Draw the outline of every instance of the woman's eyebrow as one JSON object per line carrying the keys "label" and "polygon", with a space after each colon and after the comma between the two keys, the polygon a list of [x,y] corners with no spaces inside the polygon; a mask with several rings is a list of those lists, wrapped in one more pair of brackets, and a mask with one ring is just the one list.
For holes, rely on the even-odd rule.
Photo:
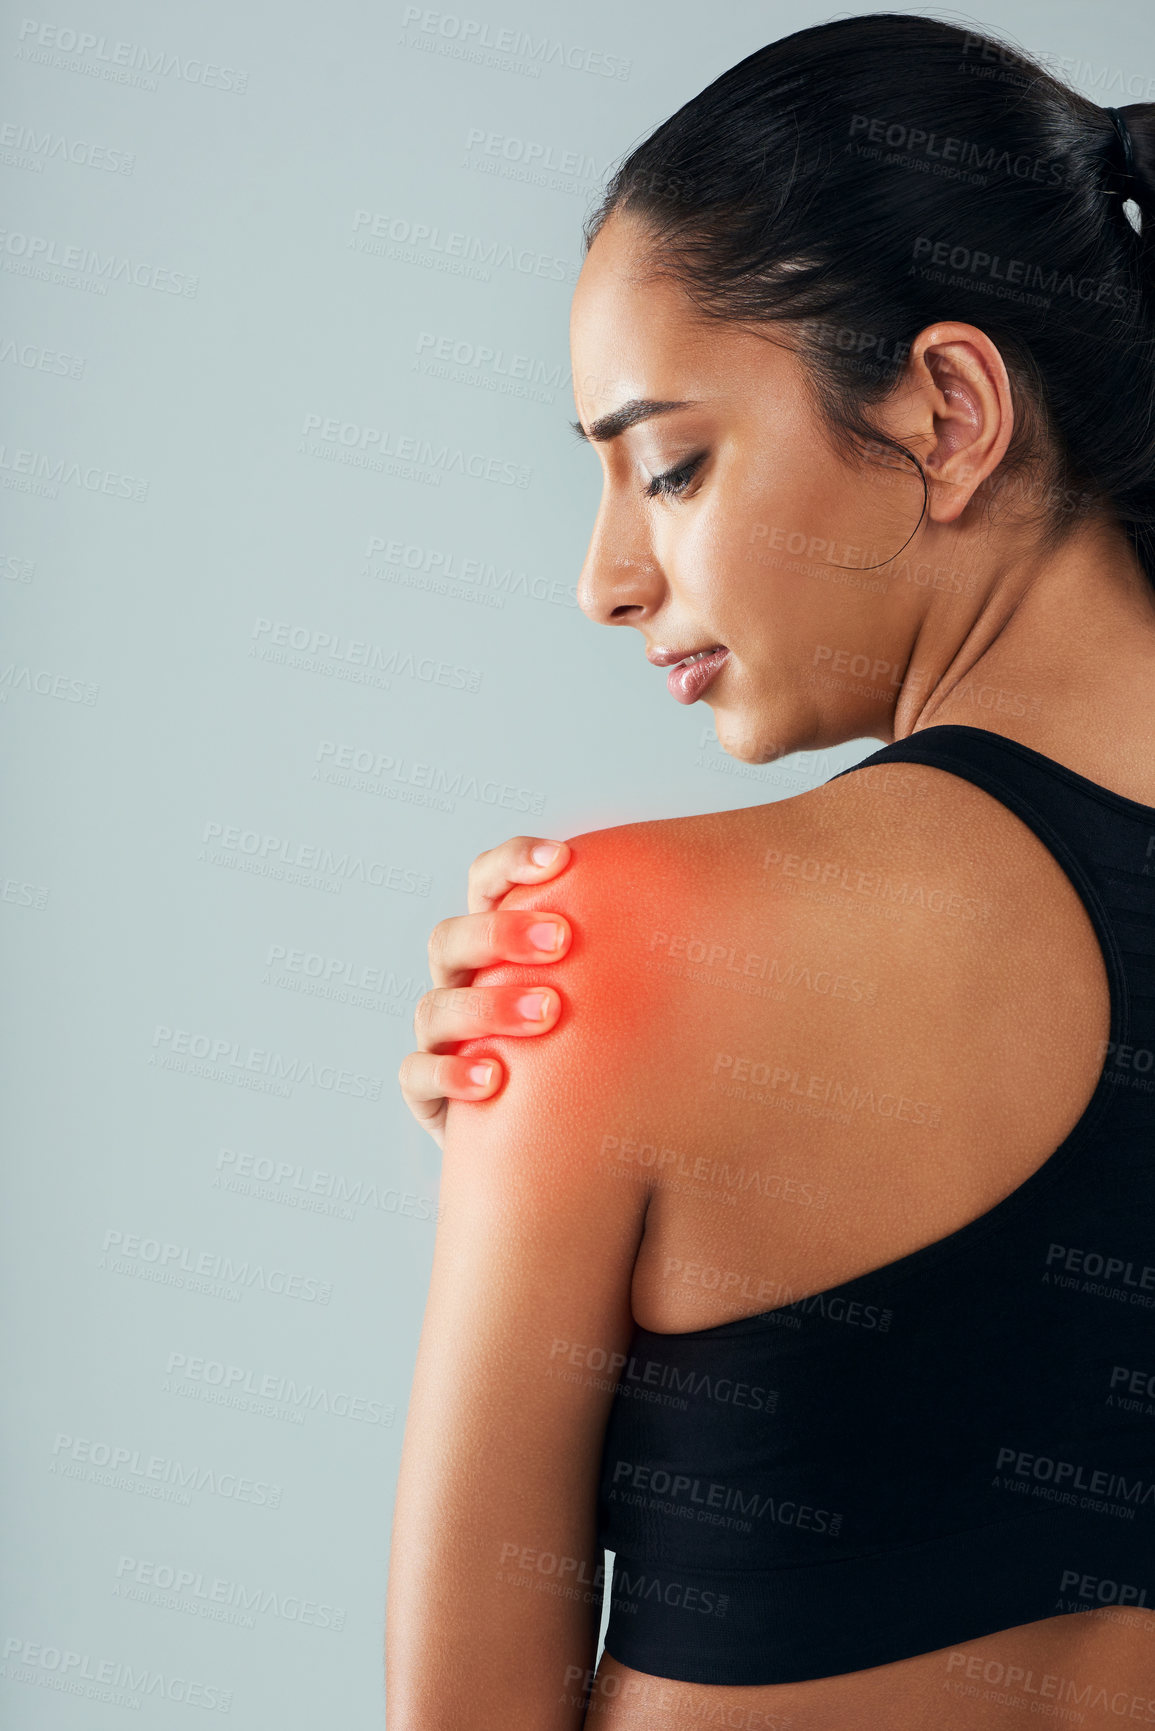
{"label": "woman's eyebrow", "polygon": [[617,409],[594,421],[587,431],[578,420],[570,422],[571,429],[579,439],[596,442],[604,442],[614,439],[631,426],[654,416],[667,413],[690,406],[695,406],[693,400],[661,401],[649,399],[631,399]]}

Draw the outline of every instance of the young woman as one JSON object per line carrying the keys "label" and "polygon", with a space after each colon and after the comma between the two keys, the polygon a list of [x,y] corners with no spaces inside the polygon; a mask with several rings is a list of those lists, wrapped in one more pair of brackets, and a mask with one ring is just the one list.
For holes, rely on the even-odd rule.
{"label": "young woman", "polygon": [[[443,1208],[397,1490],[386,1671],[390,1731],[759,1728],[973,1731],[1028,1722],[1155,1723],[1155,227],[1155,106],[1101,110],[1013,49],[924,18],[879,14],[808,29],[749,56],[663,124],[619,169],[591,223],[571,320],[576,409],[606,482],[578,593],[595,622],[634,627],[677,701],[708,704],[723,748],[747,763],[869,737],[890,743],[816,790],[763,806],[583,834],[541,865],[523,837],[474,866],[469,917],[440,925],[403,1089],[443,1146]],[[605,1652],[594,1676],[604,1551],[615,1554]]]}

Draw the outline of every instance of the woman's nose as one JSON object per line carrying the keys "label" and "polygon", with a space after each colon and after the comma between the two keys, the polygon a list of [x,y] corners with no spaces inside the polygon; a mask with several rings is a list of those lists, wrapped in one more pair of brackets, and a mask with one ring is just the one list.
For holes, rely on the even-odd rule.
{"label": "woman's nose", "polygon": [[610,521],[599,516],[577,584],[577,603],[594,623],[639,625],[656,611],[664,591],[664,579],[651,549],[625,538],[625,525],[619,522],[616,530]]}

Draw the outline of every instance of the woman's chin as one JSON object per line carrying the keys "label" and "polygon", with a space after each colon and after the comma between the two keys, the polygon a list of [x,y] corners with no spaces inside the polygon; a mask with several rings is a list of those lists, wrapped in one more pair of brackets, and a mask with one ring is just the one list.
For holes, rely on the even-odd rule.
{"label": "woman's chin", "polygon": [[780,758],[798,750],[798,746],[786,746],[777,739],[767,739],[756,730],[745,730],[734,727],[717,727],[717,734],[723,752],[742,763],[776,763]]}
{"label": "woman's chin", "polygon": [[715,714],[716,735],[721,749],[737,761],[754,765],[770,763],[790,754],[801,747],[783,741],[780,737],[768,738],[765,731],[749,722],[743,724],[740,718]]}

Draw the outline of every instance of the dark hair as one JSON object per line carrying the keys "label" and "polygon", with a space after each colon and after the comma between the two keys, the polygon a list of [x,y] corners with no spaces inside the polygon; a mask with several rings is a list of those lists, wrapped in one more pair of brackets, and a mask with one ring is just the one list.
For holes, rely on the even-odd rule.
{"label": "dark hair", "polygon": [[1006,41],[921,16],[874,12],[796,32],[749,55],[678,110],[619,164],[584,229],[587,250],[611,212],[628,211],[643,222],[650,265],[679,282],[704,316],[748,323],[790,321],[782,336],[806,358],[812,389],[831,429],[860,450],[896,451],[923,471],[914,454],[873,427],[865,411],[896,385],[913,339],[930,323],[950,318],[978,325],[1000,349],[1011,380],[1017,425],[1002,465],[987,484],[989,500],[1010,479],[1030,475],[1044,541],[1057,545],[1079,509],[1113,511],[1153,583],[1155,563],[1155,103],[1127,105],[1118,120]]}

